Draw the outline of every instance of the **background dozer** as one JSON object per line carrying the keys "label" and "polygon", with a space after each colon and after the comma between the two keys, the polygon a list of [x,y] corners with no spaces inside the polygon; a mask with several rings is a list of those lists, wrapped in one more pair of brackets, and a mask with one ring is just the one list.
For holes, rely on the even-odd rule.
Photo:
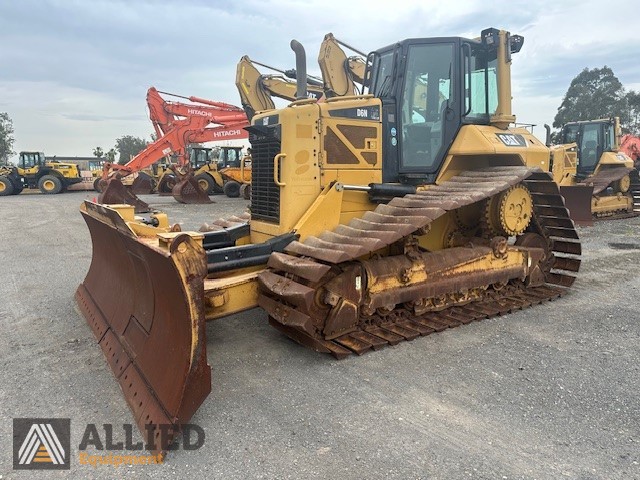
{"label": "background dozer", "polygon": [[0,196],[12,195],[21,193],[24,188],[37,189],[46,194],[55,194],[63,192],[72,185],[82,182],[79,167],[73,163],[66,163],[46,160],[44,152],[28,152],[24,151],[19,153],[18,166],[0,166]]}
{"label": "background dozer", "polygon": [[[297,100],[284,108],[254,115],[249,130],[252,149],[253,185],[250,220],[238,216],[218,222],[218,231],[200,233],[172,230],[166,216],[135,217],[133,208],[84,202],[81,211],[92,236],[93,254],[90,270],[76,293],[77,302],[103,350],[142,431],[161,423],[178,426],[189,419],[211,390],[211,374],[206,358],[205,322],[260,305],[267,312],[270,324],[304,346],[341,358],[537,304],[563,295],[574,281],[580,265],[581,244],[558,187],[549,174],[550,149],[524,129],[512,129],[510,67],[512,55],[521,49],[523,37],[488,28],[476,40],[454,37],[405,40],[372,52],[365,80],[369,94],[336,97],[320,103],[308,98],[304,83],[298,82]],[[298,75],[305,79],[306,67],[302,45],[293,40]]]}
{"label": "background dozer", "polygon": [[638,178],[638,171],[634,167],[634,161],[620,148],[621,130],[618,117],[567,123],[561,129],[561,145],[551,146],[553,176],[558,183],[574,221],[586,225],[592,224],[594,219],[624,218],[637,215],[640,210],[640,182]]}

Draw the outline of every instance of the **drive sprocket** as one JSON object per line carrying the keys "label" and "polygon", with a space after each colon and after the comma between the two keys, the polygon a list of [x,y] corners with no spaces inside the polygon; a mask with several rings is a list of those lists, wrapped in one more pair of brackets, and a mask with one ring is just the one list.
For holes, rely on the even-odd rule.
{"label": "drive sprocket", "polygon": [[494,196],[487,200],[485,207],[485,211],[484,222],[490,236],[505,236],[507,237],[522,234],[528,226],[531,220],[533,213],[533,201],[529,191],[523,184],[517,184],[498,195]]}

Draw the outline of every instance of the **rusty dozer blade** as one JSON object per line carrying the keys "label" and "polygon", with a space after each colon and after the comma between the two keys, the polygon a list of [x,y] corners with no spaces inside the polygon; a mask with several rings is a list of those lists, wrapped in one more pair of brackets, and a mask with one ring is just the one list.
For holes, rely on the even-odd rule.
{"label": "rusty dozer blade", "polygon": [[137,176],[134,180],[130,188],[131,192],[136,195],[143,194],[151,194],[155,186],[155,182],[153,178],[149,175],[143,172],[139,172]]}
{"label": "rusty dozer blade", "polygon": [[591,209],[593,193],[594,189],[592,185],[576,185],[572,186],[561,186],[560,191],[565,201],[565,205],[569,210],[571,219],[578,225],[585,226],[589,226],[593,225],[593,217]]}
{"label": "rusty dozer blade", "polygon": [[140,199],[130,190],[125,187],[119,178],[113,177],[107,181],[107,185],[103,189],[98,198],[98,203],[103,204],[126,204],[134,206],[136,213],[150,212],[150,206],[145,202]]}
{"label": "rusty dozer blade", "polygon": [[[206,360],[206,348],[204,306],[204,279],[207,273],[206,258],[200,240],[184,233],[166,234],[164,242],[136,237],[115,209],[86,201],[82,213],[91,234],[93,249],[92,263],[86,277],[76,292],[77,303],[93,332],[120,386],[147,443],[149,429],[154,433],[154,452],[164,452],[182,424],[188,421],[211,391],[211,372]],[[165,426],[155,428],[149,424]]]}
{"label": "rusty dozer blade", "polygon": [[172,188],[172,194],[176,201],[186,204],[203,204],[212,203],[212,202],[208,195],[200,186],[194,176],[193,171],[190,166],[185,167],[187,173],[183,173],[173,166],[171,168],[179,179],[178,183]]}

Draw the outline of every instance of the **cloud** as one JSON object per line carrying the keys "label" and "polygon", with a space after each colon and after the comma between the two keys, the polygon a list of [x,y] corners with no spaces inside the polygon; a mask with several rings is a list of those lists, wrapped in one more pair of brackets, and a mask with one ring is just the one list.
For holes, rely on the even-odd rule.
{"label": "cloud", "polygon": [[[310,73],[320,73],[315,59],[322,37],[329,32],[366,52],[405,38],[432,36],[477,36],[482,29],[492,26],[525,35],[524,49],[513,60],[513,89],[517,116],[549,123],[572,78],[583,69],[609,65],[625,85],[640,85],[640,76],[634,51],[635,31],[622,28],[620,15],[599,15],[603,3],[592,0],[559,2],[498,2],[490,7],[480,0],[445,2],[406,0],[394,3],[394,8],[380,8],[368,0],[341,1],[329,0],[220,1],[196,0],[148,0],[132,2],[117,0],[23,0],[0,3],[0,37],[5,48],[0,50],[0,60],[6,67],[0,70],[0,110],[8,112],[15,122],[16,149],[34,149],[35,144],[59,155],[85,155],[97,145],[110,146],[119,135],[129,134],[146,137],[152,129],[146,113],[145,96],[149,85],[166,91],[240,104],[234,83],[236,62],[244,55],[280,68],[293,68],[295,59],[288,45],[293,37],[305,44]],[[607,1],[607,12],[630,12],[635,8],[631,0]]]}

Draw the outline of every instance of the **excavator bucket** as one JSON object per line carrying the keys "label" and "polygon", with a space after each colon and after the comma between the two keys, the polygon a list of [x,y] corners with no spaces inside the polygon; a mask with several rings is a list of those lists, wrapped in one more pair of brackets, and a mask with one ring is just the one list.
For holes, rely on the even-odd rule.
{"label": "excavator bucket", "polygon": [[593,225],[593,218],[591,206],[594,187],[591,185],[575,185],[573,186],[561,186],[560,191],[565,201],[565,205],[569,210],[571,219],[578,225],[587,226]]}
{"label": "excavator bucket", "polygon": [[155,186],[155,182],[153,178],[149,175],[141,171],[134,180],[130,188],[132,193],[136,195],[143,194],[151,194]]}
{"label": "excavator bucket", "polygon": [[172,188],[172,195],[178,202],[186,204],[203,204],[212,203],[212,202],[208,195],[200,186],[194,176],[192,171],[190,171]]}
{"label": "excavator bucket", "polygon": [[188,421],[211,391],[211,372],[206,360],[206,349],[204,307],[204,279],[207,272],[206,257],[199,238],[181,232],[161,234],[156,238],[137,237],[116,209],[86,201],[81,211],[91,234],[93,249],[92,263],[86,277],[76,292],[77,303],[99,343],[133,413],[135,420],[152,451],[157,453],[165,451],[182,425]]}
{"label": "excavator bucket", "polygon": [[103,187],[98,199],[98,203],[103,204],[126,204],[134,206],[136,213],[150,212],[150,206],[145,202],[140,199],[130,190],[125,187],[119,178],[114,177],[108,180],[106,187]]}

